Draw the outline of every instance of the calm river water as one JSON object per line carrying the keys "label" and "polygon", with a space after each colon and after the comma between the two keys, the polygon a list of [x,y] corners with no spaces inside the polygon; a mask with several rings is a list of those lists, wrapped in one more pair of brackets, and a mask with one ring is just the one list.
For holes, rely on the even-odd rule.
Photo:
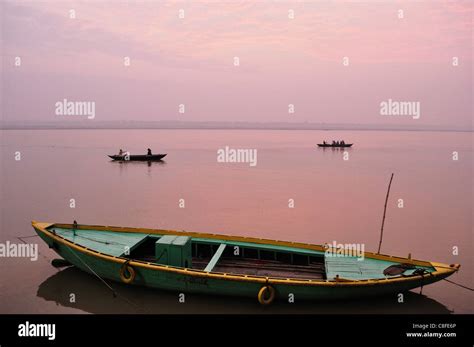
{"label": "calm river water", "polygon": [[[75,219],[83,224],[154,227],[248,236],[314,243],[364,243],[366,251],[377,251],[384,201],[390,174],[395,172],[386,218],[382,252],[425,260],[462,264],[461,271],[450,279],[472,287],[473,147],[472,133],[440,132],[216,130],[2,130],[1,149],[1,224],[0,242],[20,242],[17,238],[35,235],[30,221],[71,222]],[[255,300],[188,295],[186,304],[179,304],[176,294],[111,283],[121,296],[113,298],[109,290],[96,278],[71,267],[60,272],[49,264],[57,256],[35,236],[24,241],[38,243],[41,255],[37,261],[21,258],[0,258],[0,312],[5,313],[106,313],[135,312],[172,313],[284,313],[288,312],[307,313],[474,313],[472,293],[444,281],[424,288],[422,296],[416,290],[401,304],[394,298],[332,303],[282,302],[262,309]],[[163,163],[120,163],[110,161],[106,154],[115,154],[119,148],[135,153],[144,153],[149,146],[156,153],[168,153]],[[221,163],[217,161],[217,151],[226,147],[257,149],[257,165],[253,167],[246,163]],[[325,139],[355,143],[344,160],[344,151],[317,148],[315,144]],[[76,302],[70,302],[70,293],[76,294]],[[76,207],[70,209],[70,199],[75,199]],[[16,151],[21,153],[21,160],[15,160]],[[453,160],[453,152],[457,152],[459,160]],[[184,199],[184,209],[179,206],[180,199]],[[290,198],[294,203],[294,208],[289,208]],[[453,254],[453,247],[457,247],[459,254]],[[399,208],[399,199],[403,199],[403,207]]]}

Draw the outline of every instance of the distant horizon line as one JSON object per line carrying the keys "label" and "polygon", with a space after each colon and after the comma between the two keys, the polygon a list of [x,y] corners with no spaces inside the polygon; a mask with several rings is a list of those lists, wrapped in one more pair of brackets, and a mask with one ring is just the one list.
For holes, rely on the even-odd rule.
{"label": "distant horizon line", "polygon": [[348,123],[344,124],[336,123],[296,122],[260,122],[238,121],[183,121],[179,120],[141,121],[120,120],[108,121],[90,121],[86,120],[78,121],[45,121],[41,122],[33,121],[22,121],[18,122],[12,121],[0,121],[0,130],[7,130],[102,130],[134,129],[141,130],[151,129],[174,130],[198,130],[202,129],[207,130],[321,130],[325,131],[338,130],[387,131],[432,131],[473,132],[472,128],[465,129],[457,127],[451,127],[449,128],[437,125],[432,125],[416,126],[404,124],[395,126],[391,125],[373,124],[360,124]]}

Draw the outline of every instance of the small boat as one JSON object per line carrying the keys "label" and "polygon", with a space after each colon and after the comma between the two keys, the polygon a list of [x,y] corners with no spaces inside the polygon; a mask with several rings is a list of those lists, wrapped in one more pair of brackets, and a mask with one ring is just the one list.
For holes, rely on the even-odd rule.
{"label": "small boat", "polygon": [[167,154],[154,154],[152,155],[107,155],[112,159],[118,161],[159,161],[163,159]]}
{"label": "small boat", "polygon": [[327,143],[325,144],[317,144],[318,147],[329,148],[327,147],[334,148],[343,148],[350,147],[354,144],[333,144],[335,145]]}
{"label": "small boat", "polygon": [[227,295],[257,298],[261,304],[269,304],[275,299],[287,300],[291,294],[297,300],[313,300],[346,299],[395,294],[433,283],[448,277],[459,270],[460,264],[445,264],[387,255],[363,252],[363,257],[340,256],[340,249],[333,246],[269,240],[255,238],[168,230],[86,225],[70,224],[56,224],[32,221],[32,226],[40,237],[65,260],[80,269],[104,279],[182,293],[203,293],[211,295]]}

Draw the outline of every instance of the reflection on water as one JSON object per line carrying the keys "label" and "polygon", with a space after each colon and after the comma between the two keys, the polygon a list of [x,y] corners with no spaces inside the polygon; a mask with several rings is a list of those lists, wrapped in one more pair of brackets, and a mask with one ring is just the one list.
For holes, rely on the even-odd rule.
{"label": "reflection on water", "polygon": [[149,168],[150,167],[153,165],[166,165],[166,161],[165,160],[151,161],[132,161],[114,160],[110,160],[109,162],[111,163],[125,165],[142,165],[146,164]]}
{"label": "reflection on water", "polygon": [[[436,301],[423,295],[412,292],[405,293],[405,303],[398,303],[396,296],[374,298],[370,299],[330,302],[296,302],[292,304],[277,302],[268,307],[263,307],[259,305],[256,299],[211,296],[192,294],[186,295],[186,304],[179,304],[177,292],[162,291],[143,287],[129,286],[119,283],[110,283],[119,296],[114,297],[111,291],[96,278],[74,267],[69,267],[51,276],[38,287],[37,296],[48,301],[53,301],[62,306],[76,308],[89,313],[159,313],[163,314],[170,313],[176,314],[193,313],[197,314],[212,313],[245,313],[249,314],[258,313],[285,313],[316,314],[339,313],[380,313],[417,314],[415,313],[447,314],[452,313],[447,307]],[[75,302],[71,304],[70,299],[71,292],[75,295]]]}
{"label": "reflection on water", "polygon": [[352,150],[352,147],[318,147],[319,150],[324,150],[322,151],[330,150],[337,151],[341,150],[342,151],[347,151],[345,150],[349,151]]}

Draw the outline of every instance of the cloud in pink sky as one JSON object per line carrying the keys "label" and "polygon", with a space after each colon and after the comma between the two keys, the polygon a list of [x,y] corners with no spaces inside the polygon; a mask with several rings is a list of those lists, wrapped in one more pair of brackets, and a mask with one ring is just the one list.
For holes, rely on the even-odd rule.
{"label": "cloud in pink sky", "polygon": [[[304,121],[334,123],[368,123],[411,124],[410,118],[385,118],[379,114],[379,102],[389,99],[421,102],[422,112],[419,124],[472,128],[472,26],[473,6],[471,2],[404,1],[396,2],[290,2],[188,2],[154,1],[148,2],[2,1],[3,115],[4,120],[59,120],[54,113],[54,102],[64,99],[96,101],[98,120],[161,120],[165,119],[251,121]],[[179,114],[177,106],[182,103],[186,105],[186,114]],[[125,67],[122,60],[127,56],[131,58],[131,66]],[[295,114],[288,115],[289,103],[295,104]],[[16,56],[21,56],[22,66],[14,67]],[[240,58],[240,67],[232,66],[235,55]],[[459,57],[459,66],[453,67],[452,58]],[[289,9],[294,10],[295,19],[288,19]],[[343,57],[349,57],[349,67],[342,64]],[[184,20],[177,17],[180,9],[184,9]],[[75,11],[76,19],[69,18],[71,8]],[[404,19],[398,18],[398,10],[403,10]]]}

